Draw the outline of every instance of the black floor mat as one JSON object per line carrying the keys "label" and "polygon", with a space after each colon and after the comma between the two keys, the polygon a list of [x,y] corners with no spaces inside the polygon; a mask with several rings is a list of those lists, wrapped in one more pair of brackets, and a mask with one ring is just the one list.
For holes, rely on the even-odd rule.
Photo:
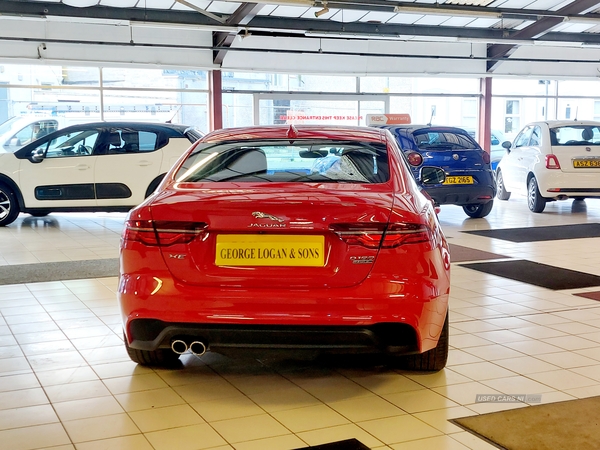
{"label": "black floor mat", "polygon": [[16,265],[5,265],[0,267],[0,285],[13,284],[56,281],[78,279],[97,278],[118,276],[119,272],[119,258],[106,259],[44,263]]}
{"label": "black floor mat", "polygon": [[600,286],[600,276],[590,274],[556,267],[524,260],[510,260],[506,261],[473,263],[459,264],[459,266],[519,281],[538,286],[554,290],[576,289],[585,287]]}
{"label": "black floor mat", "polygon": [[463,231],[465,233],[514,242],[530,242],[585,238],[600,237],[600,223],[584,224],[538,227],[485,230]]}
{"label": "black floor mat", "polygon": [[453,263],[471,261],[477,261],[495,259],[505,259],[509,257],[502,255],[484,251],[467,247],[461,246],[454,244],[449,244],[450,256],[451,262]]}
{"label": "black floor mat", "polygon": [[314,446],[306,447],[301,448],[303,449],[295,449],[298,450],[302,450],[306,449],[315,450],[371,450],[359,441],[355,439],[349,439],[347,440],[339,441],[331,443]]}

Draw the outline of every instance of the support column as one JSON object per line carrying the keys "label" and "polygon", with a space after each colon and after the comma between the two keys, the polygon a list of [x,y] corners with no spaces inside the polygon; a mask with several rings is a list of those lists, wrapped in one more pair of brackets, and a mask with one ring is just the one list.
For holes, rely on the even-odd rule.
{"label": "support column", "polygon": [[209,80],[209,121],[210,131],[217,130],[223,128],[223,123],[222,84],[222,77],[221,79],[222,72],[219,70],[214,70],[208,72]]}
{"label": "support column", "polygon": [[478,133],[480,145],[489,153],[491,150],[491,114],[492,92],[492,78],[490,77],[480,79],[480,90],[481,94],[479,104],[479,124]]}

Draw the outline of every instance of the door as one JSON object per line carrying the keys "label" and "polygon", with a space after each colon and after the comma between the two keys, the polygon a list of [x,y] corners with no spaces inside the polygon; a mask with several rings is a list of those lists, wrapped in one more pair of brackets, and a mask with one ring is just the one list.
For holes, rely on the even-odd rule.
{"label": "door", "polygon": [[527,184],[526,175],[527,177],[527,165],[529,157],[529,143],[533,130],[533,126],[528,126],[519,133],[514,142],[509,153],[503,158],[502,167],[502,174],[505,186],[509,192],[514,191],[524,193],[526,192]]}
{"label": "door", "polygon": [[32,208],[47,208],[51,210],[58,207],[92,207],[96,206],[94,186],[94,167],[96,158],[93,154],[99,135],[99,131],[95,129],[86,129],[64,133],[51,140],[42,139],[32,152],[38,162],[28,159],[20,159],[20,184],[26,206]]}
{"label": "door", "polygon": [[135,206],[143,201],[147,190],[150,184],[160,173],[163,154],[162,145],[165,141],[158,132],[147,130],[142,131],[129,128],[114,127],[107,130],[101,137],[101,144],[97,146],[97,158],[95,168],[95,178],[97,202],[99,206]]}

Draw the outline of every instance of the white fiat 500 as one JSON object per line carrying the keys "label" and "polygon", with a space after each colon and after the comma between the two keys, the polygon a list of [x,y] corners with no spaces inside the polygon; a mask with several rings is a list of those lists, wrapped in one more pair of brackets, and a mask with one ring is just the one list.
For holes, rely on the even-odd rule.
{"label": "white fiat 500", "polygon": [[579,201],[591,197],[600,197],[600,122],[584,121],[562,121],[535,122],[527,125],[517,136],[512,144],[508,141],[503,143],[508,152],[501,160],[496,171],[497,197],[501,200],[508,200],[513,192],[527,195],[528,209],[540,214],[548,201],[572,199]]}
{"label": "white fiat 500", "polygon": [[33,141],[15,152],[0,153],[0,227],[13,222],[21,211],[39,217],[55,212],[127,211],[140,203],[155,190],[166,173],[177,160],[202,134],[199,130],[187,126],[161,123],[117,122],[103,122],[70,126]]}

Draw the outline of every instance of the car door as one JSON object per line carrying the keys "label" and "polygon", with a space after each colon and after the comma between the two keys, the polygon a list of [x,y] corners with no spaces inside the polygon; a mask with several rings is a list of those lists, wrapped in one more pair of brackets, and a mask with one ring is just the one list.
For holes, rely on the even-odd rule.
{"label": "car door", "polygon": [[50,209],[66,207],[92,207],[96,205],[94,189],[94,167],[96,158],[93,153],[100,132],[96,129],[83,128],[69,131],[49,139],[42,138],[32,150],[29,158],[20,160],[19,183],[26,206],[30,208],[46,208]]}
{"label": "car door", "polygon": [[515,191],[526,192],[526,176],[527,170],[526,166],[528,159],[529,143],[533,129],[533,126],[526,126],[517,136],[514,141],[509,153],[502,158],[502,175],[504,184],[509,192]]}
{"label": "car door", "polygon": [[536,168],[541,162],[542,168],[545,164],[545,158],[542,151],[543,138],[542,137],[542,131],[540,126],[533,126],[528,146],[524,148],[523,161],[524,172],[522,175],[526,182],[527,176],[530,172],[536,173]]}
{"label": "car door", "polygon": [[95,177],[97,201],[99,206],[135,206],[143,201],[147,190],[152,181],[159,175],[163,156],[161,146],[165,139],[160,132],[147,128],[141,129],[115,126],[108,129],[102,136],[102,144],[97,147],[98,156],[95,168]]}

